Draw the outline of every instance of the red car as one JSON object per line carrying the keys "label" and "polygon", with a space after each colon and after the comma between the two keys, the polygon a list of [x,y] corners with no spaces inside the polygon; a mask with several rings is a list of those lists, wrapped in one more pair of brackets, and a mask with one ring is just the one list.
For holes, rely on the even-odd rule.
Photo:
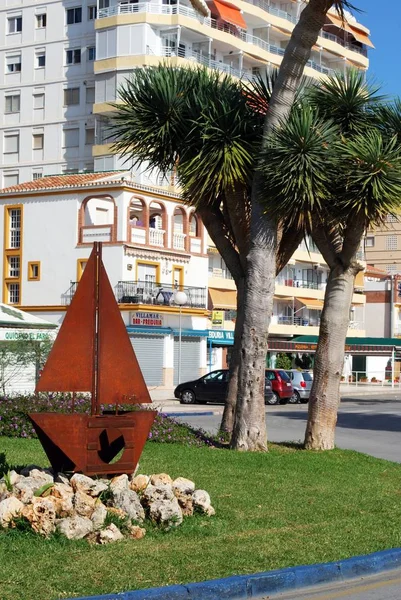
{"label": "red car", "polygon": [[284,370],[280,369],[266,369],[266,377],[271,381],[273,393],[273,398],[267,402],[270,404],[286,404],[293,395],[294,391],[289,375]]}

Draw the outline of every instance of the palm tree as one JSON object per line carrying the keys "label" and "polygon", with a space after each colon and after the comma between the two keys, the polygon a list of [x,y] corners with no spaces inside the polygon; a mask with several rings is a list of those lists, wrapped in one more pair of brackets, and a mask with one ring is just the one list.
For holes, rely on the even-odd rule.
{"label": "palm tree", "polygon": [[[287,225],[272,217],[265,218],[258,199],[261,183],[260,175],[253,176],[258,151],[263,143],[262,130],[265,137],[280,116],[287,115],[301,81],[303,70],[330,7],[335,4],[340,10],[347,5],[346,0],[311,0],[303,11],[286,50],[265,118],[263,111],[253,111],[242,89],[226,78],[220,87],[220,76],[215,76],[214,85],[208,86],[205,81],[211,76],[207,72],[171,70],[166,79],[161,72],[141,69],[132,76],[137,85],[123,89],[120,96],[125,104],[119,105],[114,127],[120,139],[115,145],[115,150],[134,162],[146,162],[152,167],[165,171],[176,165],[187,199],[199,204],[199,211],[210,234],[237,283],[243,302],[239,302],[240,316],[236,335],[237,341],[241,333],[241,368],[238,373],[238,396],[232,442],[233,447],[252,450],[266,449],[266,436],[264,406],[264,373],[268,330],[273,299],[277,255],[284,244]],[[249,112],[253,112],[253,126],[248,122]],[[135,111],[134,102],[141,109]],[[152,81],[150,71],[156,74]]]}
{"label": "palm tree", "polygon": [[[257,172],[252,182],[249,250],[246,258],[247,266],[245,281],[243,334],[241,348],[242,353],[238,379],[238,401],[236,409],[232,443],[238,449],[253,450],[266,449],[266,432],[263,427],[264,419],[264,374],[268,332],[273,305],[274,289],[274,270],[277,245],[278,217],[274,211],[265,214],[260,202],[264,189],[262,173]],[[293,32],[285,52],[273,90],[264,124],[263,149],[268,143],[269,135],[276,126],[289,115],[302,79],[304,69],[313,47],[324,24],[328,10],[334,5],[342,17],[344,8],[353,8],[347,0],[309,0]]]}
{"label": "palm tree", "polygon": [[330,449],[334,447],[334,437],[339,399],[339,389],[355,276],[363,267],[357,257],[366,228],[383,221],[388,214],[394,214],[401,207],[401,148],[396,136],[382,135],[377,104],[382,101],[375,90],[365,84],[361,75],[351,72],[347,77],[335,76],[322,83],[309,94],[308,104],[295,109],[288,120],[276,128],[263,155],[268,210],[278,214],[291,212],[293,223],[300,229],[311,234],[330,269],[321,319],[319,340],[315,358],[314,381],[309,402],[309,414],[304,446],[313,449]]}

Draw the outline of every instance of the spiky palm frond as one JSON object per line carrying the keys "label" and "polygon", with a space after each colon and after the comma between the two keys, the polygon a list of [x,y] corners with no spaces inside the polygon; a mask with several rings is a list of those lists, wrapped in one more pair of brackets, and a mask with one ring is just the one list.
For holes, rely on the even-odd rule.
{"label": "spiky palm frond", "polygon": [[366,223],[366,227],[383,222],[388,214],[393,215],[399,213],[401,206],[401,147],[395,135],[392,139],[385,139],[378,130],[374,130],[352,138],[344,139],[336,144],[341,159],[337,182],[338,197],[337,202],[338,210],[350,219],[354,216],[363,214]]}
{"label": "spiky palm frond", "polygon": [[313,109],[303,106],[293,111],[287,121],[283,122],[270,136],[261,157],[261,168],[265,182],[261,197],[267,211],[273,213],[279,218],[287,220],[290,224],[310,231],[313,213],[323,213],[331,198],[330,188],[339,158],[333,150],[334,141],[339,134],[338,128],[330,121],[326,121],[319,117]]}
{"label": "spiky palm frond", "polygon": [[377,124],[377,114],[374,107],[382,101],[383,97],[378,95],[379,88],[366,83],[364,74],[356,70],[350,70],[346,75],[338,74],[329,77],[317,85],[311,87],[308,93],[308,99],[311,106],[318,111],[322,118],[331,119],[339,126],[343,134],[358,134]]}
{"label": "spiky palm frond", "polygon": [[376,110],[379,121],[379,127],[385,136],[390,137],[396,136],[399,142],[401,142],[401,98],[396,98],[392,103],[380,105]]}

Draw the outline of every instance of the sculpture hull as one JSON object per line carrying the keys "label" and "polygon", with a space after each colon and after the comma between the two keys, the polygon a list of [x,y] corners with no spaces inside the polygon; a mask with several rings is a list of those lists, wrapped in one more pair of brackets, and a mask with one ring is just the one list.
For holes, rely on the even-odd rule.
{"label": "sculpture hull", "polygon": [[157,413],[149,410],[138,410],[123,414],[91,416],[83,414],[33,413],[29,415],[39,439],[55,472],[81,472],[87,475],[99,475],[129,473],[133,474]]}

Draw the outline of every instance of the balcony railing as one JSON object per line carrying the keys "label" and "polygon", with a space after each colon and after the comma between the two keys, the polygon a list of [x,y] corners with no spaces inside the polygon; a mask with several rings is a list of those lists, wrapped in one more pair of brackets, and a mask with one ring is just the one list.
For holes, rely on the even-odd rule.
{"label": "balcony railing", "polygon": [[83,226],[81,229],[81,243],[92,243],[95,241],[109,242],[113,241],[112,238],[112,230],[113,226],[111,225],[99,225]]}
{"label": "balcony railing", "polygon": [[[173,285],[165,284],[157,284],[153,282],[143,281],[119,281],[115,289],[115,294],[118,302],[124,304],[146,304],[154,306],[161,305],[174,306],[174,293],[177,289]],[[188,301],[182,306],[196,308],[206,308],[206,288],[187,286],[180,286],[179,290],[185,292]]]}
{"label": "balcony railing", "polygon": [[296,316],[273,315],[271,323],[273,324],[293,326],[318,327],[319,327],[320,323],[320,318]]}
{"label": "balcony railing", "polygon": [[320,290],[324,291],[327,285],[324,283],[298,279],[289,278],[277,277],[276,282],[278,285],[282,285],[290,287],[302,288],[307,289]]}
{"label": "balcony railing", "polygon": [[[179,15],[196,20],[201,24],[229,34],[243,41],[256,46],[270,53],[282,56],[284,55],[285,49],[269,43],[262,39],[250,34],[245,30],[232,25],[224,21],[217,20],[210,17],[204,17],[193,9],[186,6],[178,5],[162,5],[147,2],[135,4],[121,4],[99,10],[99,19],[121,14],[140,13],[171,15]],[[309,60],[306,65],[320,73],[327,74],[335,73],[333,70]],[[153,48],[151,53],[157,55]],[[108,56],[103,58],[109,58]]]}
{"label": "balcony railing", "polygon": [[173,232],[173,248],[179,250],[184,251],[185,249],[186,234],[185,234],[181,232]]}
{"label": "balcony railing", "polygon": [[[176,287],[169,284],[157,284],[153,282],[143,281],[119,281],[113,290],[118,303],[125,304],[145,304],[153,306],[174,306],[174,294]],[[206,288],[187,286],[179,286],[179,291],[184,291],[187,297],[187,302],[182,306],[186,307],[206,309],[207,298]],[[70,286],[67,291],[63,294],[61,299],[62,305],[69,305],[74,295],[77,288],[78,282],[70,282]]]}

